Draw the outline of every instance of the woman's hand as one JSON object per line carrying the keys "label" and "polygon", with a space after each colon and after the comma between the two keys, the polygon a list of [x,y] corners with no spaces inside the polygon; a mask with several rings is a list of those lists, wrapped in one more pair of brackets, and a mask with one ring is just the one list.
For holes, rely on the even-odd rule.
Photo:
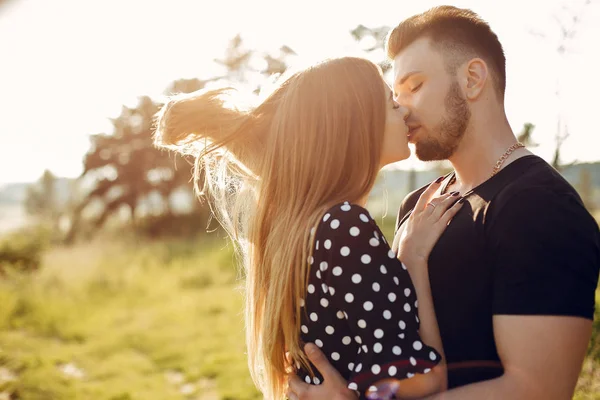
{"label": "woman's hand", "polygon": [[408,267],[418,265],[427,264],[430,252],[437,241],[451,220],[463,205],[459,200],[459,192],[454,192],[440,196],[434,197],[435,192],[439,189],[440,183],[439,180],[432,183],[421,195],[416,205],[406,223],[399,243],[398,254],[398,258]]}

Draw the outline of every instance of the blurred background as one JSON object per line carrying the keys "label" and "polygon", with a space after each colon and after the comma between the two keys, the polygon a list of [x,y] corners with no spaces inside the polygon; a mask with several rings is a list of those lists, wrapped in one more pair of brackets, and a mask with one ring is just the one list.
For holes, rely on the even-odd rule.
{"label": "blurred background", "polygon": [[[370,58],[389,72],[382,48],[387,31],[405,18],[444,2],[424,0],[409,2],[374,0],[366,2],[321,1],[163,0],[0,0],[0,399],[88,399],[259,399],[247,372],[243,330],[241,280],[232,249],[219,225],[210,218],[209,207],[193,197],[190,160],[152,148],[152,119],[166,95],[231,83],[257,95],[273,81],[273,75],[328,57],[352,54]],[[600,87],[600,0],[536,0],[506,1],[463,0],[449,4],[473,9],[489,22],[503,44],[507,58],[507,114],[513,129],[530,149],[553,165],[579,192],[590,212],[600,220],[600,129],[597,123]],[[413,158],[382,170],[367,206],[391,239],[396,212],[404,195],[450,169],[447,163],[423,163]],[[578,386],[576,399],[600,399],[599,317]]]}

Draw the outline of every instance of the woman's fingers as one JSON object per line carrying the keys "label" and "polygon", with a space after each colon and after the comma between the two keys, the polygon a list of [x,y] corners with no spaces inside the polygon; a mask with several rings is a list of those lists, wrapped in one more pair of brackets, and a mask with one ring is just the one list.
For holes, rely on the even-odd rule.
{"label": "woman's fingers", "polygon": [[459,200],[459,192],[451,192],[439,198],[439,202],[435,205],[435,209],[432,214],[432,218],[436,221],[440,219],[455,202]]}
{"label": "woman's fingers", "polygon": [[427,189],[421,194],[417,203],[414,210],[419,211],[423,211],[435,192],[439,189],[440,185],[444,178],[444,175],[435,181],[431,183]]}
{"label": "woman's fingers", "polygon": [[446,212],[441,216],[440,221],[440,222],[444,224],[444,226],[449,224],[449,223],[452,219],[462,207],[464,204],[464,199],[466,198],[461,198],[460,200],[455,202],[452,206],[448,208]]}

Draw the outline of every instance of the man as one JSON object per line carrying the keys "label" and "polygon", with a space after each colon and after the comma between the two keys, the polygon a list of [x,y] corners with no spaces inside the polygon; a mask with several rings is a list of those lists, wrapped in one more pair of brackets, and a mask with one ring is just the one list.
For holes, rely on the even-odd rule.
{"label": "man", "polygon": [[[394,89],[398,102],[409,109],[409,140],[415,145],[417,157],[425,161],[449,159],[455,171],[447,176],[442,192],[459,191],[465,204],[440,239],[429,258],[430,281],[448,369],[449,391],[430,397],[443,400],[496,399],[568,399],[572,397],[592,330],[595,291],[600,267],[600,234],[597,225],[572,187],[543,160],[527,151],[516,140],[505,115],[505,56],[497,37],[486,23],[471,11],[444,5],[405,20],[390,32],[386,46],[388,54],[394,65]],[[290,399],[357,398],[315,345],[308,344],[305,351],[325,379],[321,386],[312,386],[290,377]],[[408,195],[399,210],[395,248],[403,232],[403,226],[423,189]]]}

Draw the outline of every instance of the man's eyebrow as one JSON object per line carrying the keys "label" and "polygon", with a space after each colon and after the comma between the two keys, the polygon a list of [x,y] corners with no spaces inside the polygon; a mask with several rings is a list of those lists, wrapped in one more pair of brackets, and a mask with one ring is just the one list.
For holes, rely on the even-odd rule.
{"label": "man's eyebrow", "polygon": [[423,72],[419,70],[414,70],[416,71],[412,71],[404,75],[397,84],[397,85],[401,85],[413,75],[419,73]]}

